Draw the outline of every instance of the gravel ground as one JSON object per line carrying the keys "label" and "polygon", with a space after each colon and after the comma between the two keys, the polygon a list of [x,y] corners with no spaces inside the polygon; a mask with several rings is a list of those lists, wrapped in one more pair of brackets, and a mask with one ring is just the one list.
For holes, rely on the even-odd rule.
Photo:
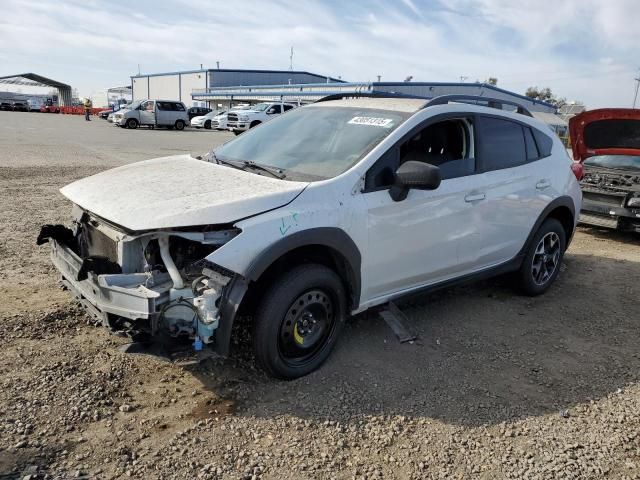
{"label": "gravel ground", "polygon": [[253,368],[250,350],[241,334],[232,359],[194,362],[187,352],[174,351],[173,362],[158,356],[124,354],[119,348],[128,341],[94,325],[58,286],[45,249],[34,246],[40,224],[66,221],[70,207],[56,190],[70,181],[127,162],[176,153],[200,154],[232,137],[226,133],[203,131],[125,131],[97,119],[88,124],[81,117],[0,112],[0,297],[0,337],[4,347],[0,360],[0,478],[211,478],[327,479],[331,478],[630,479],[640,479],[640,237],[580,227],[569,250],[560,279],[546,295],[533,299],[516,295],[504,277],[467,287],[456,288],[400,305],[420,339],[413,344],[400,345],[380,318],[364,315],[350,321],[333,356],[321,370],[294,382],[274,381]]}

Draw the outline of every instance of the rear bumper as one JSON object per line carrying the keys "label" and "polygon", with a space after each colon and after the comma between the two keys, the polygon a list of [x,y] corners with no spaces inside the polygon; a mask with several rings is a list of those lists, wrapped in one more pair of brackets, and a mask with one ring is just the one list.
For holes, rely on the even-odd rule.
{"label": "rear bumper", "polygon": [[90,271],[86,280],[78,280],[78,274],[82,265],[82,260],[68,247],[50,238],[51,260],[62,276],[62,282],[87,309],[96,318],[105,323],[108,314],[131,319],[150,319],[157,314],[160,305],[166,302],[169,297],[170,282],[161,283],[150,288],[145,285],[148,279],[147,274],[111,274],[97,275]]}

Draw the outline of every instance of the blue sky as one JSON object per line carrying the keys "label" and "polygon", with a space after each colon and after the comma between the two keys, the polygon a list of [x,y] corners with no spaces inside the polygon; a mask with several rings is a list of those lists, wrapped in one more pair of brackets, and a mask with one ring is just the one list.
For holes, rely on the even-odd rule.
{"label": "blue sky", "polygon": [[582,100],[591,108],[606,106],[631,106],[634,90],[634,76],[638,76],[640,31],[635,24],[640,17],[640,2],[633,0],[441,0],[348,1],[276,0],[237,0],[233,1],[195,0],[154,1],[148,0],[3,0],[0,22],[0,76],[31,71],[71,84],[84,96],[102,88],[128,84],[130,76],[140,70],[146,73],[205,67],[240,68],[288,69],[290,46],[294,47],[294,68],[355,81],[375,81],[378,74],[386,81],[399,81],[411,74],[415,81],[459,81],[462,75],[470,82],[496,76],[502,88],[523,93],[529,85],[550,86],[555,93],[570,100]]}

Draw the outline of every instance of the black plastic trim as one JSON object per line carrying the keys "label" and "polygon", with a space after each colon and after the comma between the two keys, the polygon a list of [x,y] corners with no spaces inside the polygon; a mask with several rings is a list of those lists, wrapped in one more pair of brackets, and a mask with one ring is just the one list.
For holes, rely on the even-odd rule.
{"label": "black plastic trim", "polygon": [[326,246],[338,252],[346,260],[347,274],[352,293],[351,308],[357,308],[360,302],[361,286],[361,253],[353,241],[343,230],[333,227],[319,227],[295,233],[287,236],[265,249],[252,263],[244,276],[236,275],[225,288],[219,305],[220,313],[220,327],[216,330],[215,351],[221,355],[229,356],[231,335],[233,325],[242,301],[248,289],[250,281],[257,281],[264,272],[278,259],[288,252],[300,247],[315,245]]}
{"label": "black plastic trim", "polygon": [[575,228],[575,221],[576,217],[575,206],[571,197],[567,196],[562,196],[556,198],[548,204],[539,216],[531,230],[529,235],[522,248],[519,255],[525,255],[532,241],[534,236],[544,221],[548,218],[552,211],[560,207],[565,207],[570,210],[573,218],[573,228],[571,234],[566,239],[566,249],[569,245]]}

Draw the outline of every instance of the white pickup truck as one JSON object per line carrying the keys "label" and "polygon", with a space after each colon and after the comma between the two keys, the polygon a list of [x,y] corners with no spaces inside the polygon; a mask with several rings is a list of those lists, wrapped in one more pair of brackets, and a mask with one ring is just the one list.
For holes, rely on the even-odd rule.
{"label": "white pickup truck", "polygon": [[263,102],[255,105],[247,110],[231,112],[227,115],[227,128],[238,135],[262,123],[266,122],[287,111],[296,107],[292,104],[273,102]]}

